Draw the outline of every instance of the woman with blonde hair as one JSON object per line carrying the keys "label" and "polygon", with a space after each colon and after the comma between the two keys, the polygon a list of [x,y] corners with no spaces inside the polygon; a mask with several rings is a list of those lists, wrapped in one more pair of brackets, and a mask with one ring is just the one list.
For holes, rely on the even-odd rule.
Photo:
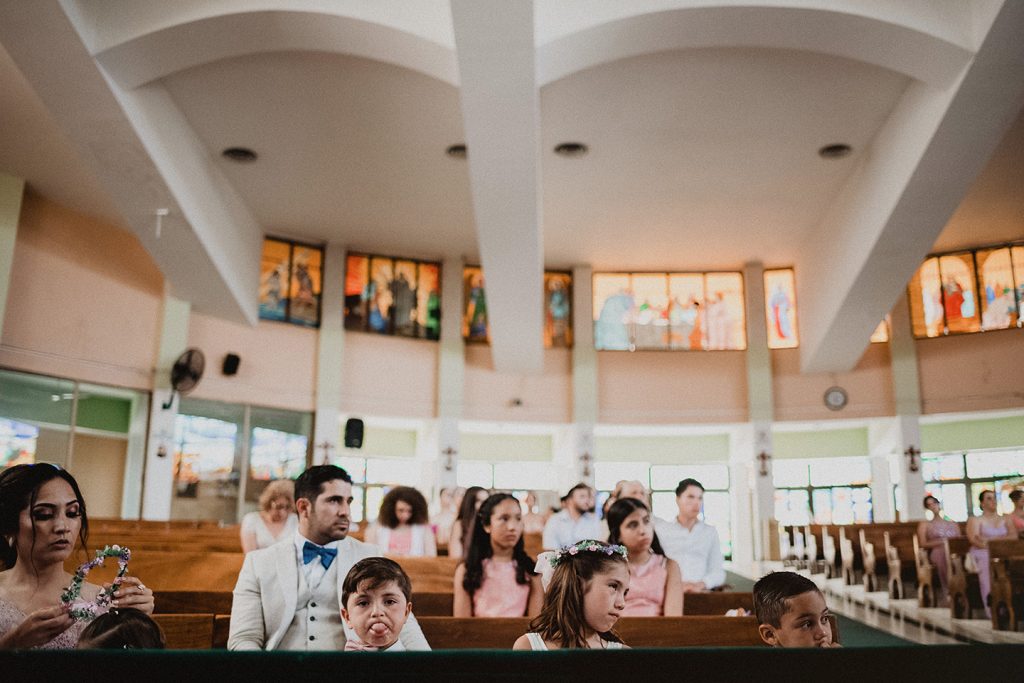
{"label": "woman with blonde hair", "polygon": [[298,518],[295,514],[294,493],[294,481],[286,479],[272,481],[259,496],[259,510],[246,514],[243,518],[241,526],[241,539],[243,552],[247,553],[258,549],[265,548],[292,537],[297,527]]}

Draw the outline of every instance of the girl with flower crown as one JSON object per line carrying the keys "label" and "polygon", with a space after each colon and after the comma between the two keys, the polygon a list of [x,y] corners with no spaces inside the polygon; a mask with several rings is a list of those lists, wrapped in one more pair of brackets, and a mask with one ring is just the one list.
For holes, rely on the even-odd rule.
{"label": "girl with flower crown", "polygon": [[530,624],[530,632],[516,639],[513,650],[544,650],[578,648],[601,649],[619,649],[626,647],[613,629],[624,609],[630,582],[626,547],[619,545],[612,545],[593,540],[584,540],[556,552],[543,553],[538,560],[538,568],[544,571],[546,591],[541,612]]}
{"label": "girl with flower crown", "polygon": [[[46,463],[16,465],[0,472],[0,564],[7,568],[0,573],[0,648],[74,648],[86,623],[75,620],[75,611],[63,599],[70,594],[69,584],[88,601],[99,601],[101,587],[85,582],[81,574],[73,577],[63,569],[78,542],[85,548],[88,528],[85,502],[76,481],[65,469]],[[154,610],[154,594],[135,577],[126,577],[113,593],[111,606],[135,608],[149,614]]]}
{"label": "girl with flower crown", "polygon": [[681,616],[683,607],[683,591],[681,571],[677,562],[666,557],[653,526],[650,511],[645,503],[635,498],[623,498],[616,501],[609,509],[606,516],[609,528],[609,543],[624,545],[628,551],[629,569],[631,578],[630,589],[623,616]]}
{"label": "girl with flower crown", "polygon": [[457,567],[454,578],[454,597],[453,616],[458,617],[511,617],[536,616],[540,611],[543,595],[540,577],[533,572],[534,562],[524,550],[522,510],[518,500],[505,492],[488,496],[478,511],[465,561]]}

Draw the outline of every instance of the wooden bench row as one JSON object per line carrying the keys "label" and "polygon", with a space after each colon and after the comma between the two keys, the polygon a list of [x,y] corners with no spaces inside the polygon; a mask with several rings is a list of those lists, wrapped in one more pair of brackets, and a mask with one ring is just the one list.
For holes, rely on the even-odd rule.
{"label": "wooden bench row", "polygon": [[[620,619],[616,629],[623,641],[632,647],[668,648],[687,647],[732,647],[765,645],[758,634],[756,619],[751,617],[697,616],[677,617],[628,617]],[[510,649],[517,638],[527,632],[530,618],[481,618],[417,617],[424,634],[433,649]],[[205,649],[226,647],[230,621],[229,615],[211,614],[158,614],[153,617],[163,628],[169,649]],[[838,626],[833,619],[834,640],[839,641]]]}
{"label": "wooden bench row", "polygon": [[[200,613],[229,614],[232,606],[232,591],[155,591],[155,609],[158,614],[185,614]],[[741,608],[749,611],[753,609],[752,593],[747,592],[709,592],[684,595],[683,612],[685,616],[721,616],[731,609]],[[413,609],[418,618],[428,616],[452,616],[453,606],[453,594],[450,590],[446,592],[415,592],[412,597]]]}

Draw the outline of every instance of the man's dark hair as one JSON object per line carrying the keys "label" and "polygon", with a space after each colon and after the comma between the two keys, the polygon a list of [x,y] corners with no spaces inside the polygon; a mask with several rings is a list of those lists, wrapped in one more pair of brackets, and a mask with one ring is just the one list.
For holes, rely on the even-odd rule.
{"label": "man's dark hair", "polygon": [[676,497],[680,496],[688,487],[693,486],[699,488],[702,492],[705,490],[702,484],[694,478],[687,478],[680,481],[676,488],[675,493]]}
{"label": "man's dark hair", "polygon": [[308,468],[296,478],[294,496],[295,500],[303,498],[313,503],[323,490],[323,485],[330,481],[339,479],[352,485],[352,478],[343,468],[333,465],[316,465]]}
{"label": "man's dark hair", "polygon": [[404,502],[412,508],[412,515],[408,523],[412,525],[426,525],[429,519],[427,502],[423,495],[417,489],[406,486],[395,486],[383,498],[379,512],[378,521],[381,525],[391,529],[398,527],[399,523],[396,512],[396,506],[399,501]]}
{"label": "man's dark hair", "polygon": [[820,594],[819,588],[809,579],[799,574],[792,572],[781,571],[768,574],[755,583],[753,590],[753,602],[755,614],[759,624],[766,624],[777,628],[781,627],[781,618],[788,610],[788,599],[813,591]]}
{"label": "man's dark hair", "polygon": [[1024,495],[1024,490],[1016,489],[1009,493],[1009,498],[1015,505]]}
{"label": "man's dark hair", "polygon": [[382,557],[370,557],[359,561],[349,570],[343,582],[342,587],[341,605],[346,608],[350,596],[358,591],[361,584],[368,582],[364,589],[375,589],[388,582],[395,581],[408,603],[411,601],[411,582],[408,576],[399,564],[393,560]]}
{"label": "man's dark hair", "polygon": [[572,496],[574,492],[581,489],[589,490],[592,488],[588,484],[581,482],[571,488],[566,495],[566,499]]}

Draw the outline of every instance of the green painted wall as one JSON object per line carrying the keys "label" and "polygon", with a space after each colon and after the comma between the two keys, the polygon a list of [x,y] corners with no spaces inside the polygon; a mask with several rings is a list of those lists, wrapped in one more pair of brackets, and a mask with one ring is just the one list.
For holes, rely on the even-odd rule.
{"label": "green painted wall", "polygon": [[464,433],[460,435],[460,449],[459,458],[463,460],[501,462],[516,461],[551,462],[553,455],[552,437],[548,435],[515,435]]}
{"label": "green painted wall", "polygon": [[970,450],[975,449],[1015,447],[1024,447],[1024,416],[927,424],[921,424],[922,451],[927,453]]}
{"label": "green painted wall", "polygon": [[850,429],[813,431],[805,432],[773,432],[773,457],[778,458],[849,457],[856,456],[867,456],[869,452],[867,428],[852,428]]}

